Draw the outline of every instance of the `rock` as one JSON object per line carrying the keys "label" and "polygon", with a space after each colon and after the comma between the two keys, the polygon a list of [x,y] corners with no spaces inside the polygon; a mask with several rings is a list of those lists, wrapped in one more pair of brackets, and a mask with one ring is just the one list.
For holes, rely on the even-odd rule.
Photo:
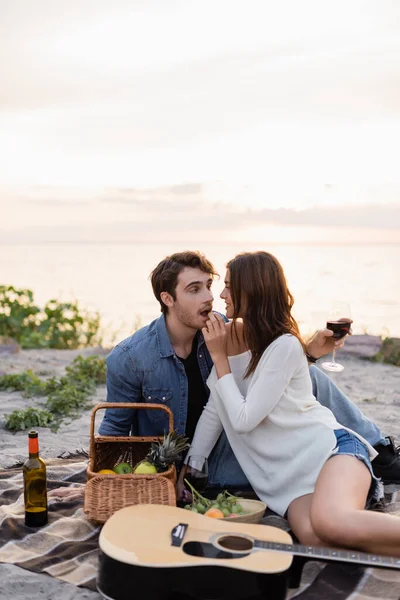
{"label": "rock", "polygon": [[344,347],[340,349],[340,355],[354,356],[355,357],[370,358],[380,351],[382,344],[382,338],[379,336],[374,336],[365,334],[363,335],[357,335],[347,336]]}
{"label": "rock", "polygon": [[5,337],[4,336],[0,336],[0,354],[14,354],[20,352],[21,349],[19,345],[14,339]]}

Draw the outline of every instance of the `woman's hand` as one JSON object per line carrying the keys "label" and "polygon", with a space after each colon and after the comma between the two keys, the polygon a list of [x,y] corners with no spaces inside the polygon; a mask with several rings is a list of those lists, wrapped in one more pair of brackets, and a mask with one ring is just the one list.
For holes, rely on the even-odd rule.
{"label": "woman's hand", "polygon": [[218,378],[220,378],[231,372],[227,356],[226,344],[227,340],[227,326],[223,319],[219,315],[211,314],[210,319],[202,330],[207,347],[215,366]]}
{"label": "woman's hand", "polygon": [[209,321],[207,321],[206,325],[202,330],[207,347],[215,363],[214,357],[223,356],[227,357],[226,346],[226,336],[227,338],[226,324],[222,317],[213,313],[211,313]]}

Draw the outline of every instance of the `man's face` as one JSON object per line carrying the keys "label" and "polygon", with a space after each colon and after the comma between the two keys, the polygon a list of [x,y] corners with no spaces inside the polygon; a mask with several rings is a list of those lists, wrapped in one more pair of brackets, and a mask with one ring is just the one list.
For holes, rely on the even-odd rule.
{"label": "man's face", "polygon": [[168,308],[170,313],[175,313],[176,317],[183,325],[198,330],[204,327],[209,317],[208,315],[212,308],[212,304],[214,299],[211,290],[213,280],[209,274],[204,272],[197,268],[186,267],[179,275],[175,293],[176,299],[172,307]]}

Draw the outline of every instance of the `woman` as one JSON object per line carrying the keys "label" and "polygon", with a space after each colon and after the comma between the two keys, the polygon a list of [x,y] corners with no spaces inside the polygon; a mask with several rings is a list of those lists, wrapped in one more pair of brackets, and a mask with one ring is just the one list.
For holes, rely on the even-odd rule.
{"label": "woman", "polygon": [[275,257],[265,252],[241,253],[228,263],[225,284],[221,297],[225,300],[227,315],[233,321],[227,326],[218,315],[212,315],[202,332],[215,365],[207,381],[211,394],[197,427],[190,452],[208,457],[223,428],[242,468],[258,496],[274,511],[287,517],[292,530],[301,543],[309,545],[330,545],[357,548],[373,553],[400,556],[400,519],[396,516],[363,510],[369,501],[379,496],[380,486],[372,471],[371,461],[377,453],[363,438],[341,426],[330,411],[317,402],[313,396],[305,352],[296,321],[291,314],[293,298],[288,289],[282,267]]}

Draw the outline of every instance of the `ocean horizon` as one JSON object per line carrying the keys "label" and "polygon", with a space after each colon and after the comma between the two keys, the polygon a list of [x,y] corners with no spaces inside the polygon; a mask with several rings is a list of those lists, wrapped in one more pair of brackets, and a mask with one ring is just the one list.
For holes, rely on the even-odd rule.
{"label": "ocean horizon", "polygon": [[304,335],[310,335],[314,330],[325,326],[330,305],[334,300],[350,303],[354,332],[386,336],[400,336],[400,312],[399,308],[400,280],[398,266],[400,262],[400,244],[382,242],[370,244],[355,243],[325,244],[308,242],[292,244],[285,242],[268,244],[264,242],[241,243],[222,241],[204,242],[192,239],[176,242],[151,241],[147,243],[131,241],[58,241],[0,244],[0,284],[32,289],[37,305],[42,306],[52,297],[64,301],[77,300],[83,309],[100,312],[105,343],[112,344],[129,335],[137,327],[148,323],[160,314],[159,306],[152,293],[149,277],[151,270],[168,254],[189,248],[201,250],[214,264],[221,276],[213,285],[215,299],[214,308],[223,312],[223,302],[219,299],[226,262],[240,251],[265,250],[275,255],[282,263],[290,289],[295,298],[294,314]]}

